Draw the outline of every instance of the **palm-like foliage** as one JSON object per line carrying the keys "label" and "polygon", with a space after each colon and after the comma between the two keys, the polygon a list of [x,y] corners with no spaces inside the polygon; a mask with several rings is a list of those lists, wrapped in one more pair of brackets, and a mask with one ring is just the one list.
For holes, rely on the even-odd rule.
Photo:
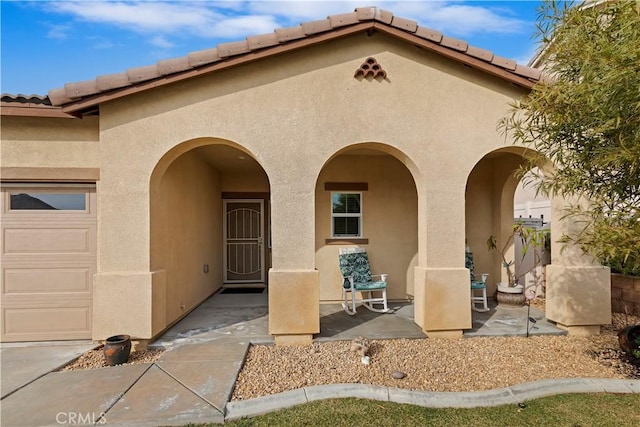
{"label": "palm-like foliage", "polygon": [[530,95],[513,105],[510,113],[498,126],[518,142],[536,151],[538,157],[532,157],[530,165],[551,164],[539,178],[539,192],[548,195],[559,195],[576,202],[566,212],[581,227],[574,233],[563,236],[561,241],[578,243],[583,250],[624,273],[635,272],[640,274],[640,2],[626,0],[575,6],[566,2],[545,2],[539,11],[538,26],[540,40],[545,46],[545,70],[548,77],[535,86]]}

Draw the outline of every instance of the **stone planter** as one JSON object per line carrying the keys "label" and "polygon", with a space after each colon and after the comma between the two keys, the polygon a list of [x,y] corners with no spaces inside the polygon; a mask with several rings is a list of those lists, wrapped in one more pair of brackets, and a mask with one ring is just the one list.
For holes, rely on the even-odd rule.
{"label": "stone planter", "polygon": [[514,287],[510,287],[506,284],[502,283],[498,283],[497,286],[496,299],[498,303],[502,305],[522,306],[526,303],[526,298],[524,294],[524,288],[521,284]]}

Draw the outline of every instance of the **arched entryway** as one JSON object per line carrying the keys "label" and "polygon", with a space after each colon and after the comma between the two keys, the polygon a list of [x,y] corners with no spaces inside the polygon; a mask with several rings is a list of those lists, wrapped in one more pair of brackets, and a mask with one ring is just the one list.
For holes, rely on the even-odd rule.
{"label": "arched entryway", "polygon": [[150,197],[151,251],[150,269],[155,272],[163,271],[166,291],[164,298],[154,299],[154,309],[165,318],[164,324],[168,326],[224,286],[266,286],[271,257],[269,241],[269,180],[265,171],[252,154],[239,145],[229,141],[211,138],[201,138],[180,144],[168,152],[158,163],[152,175]]}
{"label": "arched entryway", "polygon": [[[570,243],[559,243],[560,236],[572,232],[574,226],[571,218],[564,217],[568,201],[557,195],[551,198],[550,217],[551,264],[547,265],[545,271],[546,318],[572,333],[581,334],[599,333],[600,324],[608,323],[611,317],[609,269],[599,265],[597,261],[583,254],[579,247]],[[520,182],[519,170],[526,165],[531,152],[521,147],[512,146],[495,150],[485,155],[470,172],[467,180],[465,210],[466,218],[465,231],[467,240],[474,253],[475,270],[490,273],[487,285],[489,296],[496,292],[496,282],[507,281],[500,254],[495,251],[489,252],[486,245],[487,238],[492,235],[496,237],[497,245],[500,249],[511,233],[514,222],[514,194]],[[508,248],[508,258],[514,259],[515,247]],[[549,164],[539,164],[545,171]]]}
{"label": "arched entryway", "polygon": [[[468,177],[465,196],[465,234],[468,245],[473,251],[476,271],[490,273],[487,283],[487,293],[492,296],[496,290],[496,283],[507,281],[506,274],[502,268],[500,255],[495,251],[488,251],[486,241],[491,236],[495,236],[500,249],[511,232],[514,221],[514,196],[520,180],[519,170],[527,164],[527,152],[524,148],[508,147],[490,152],[481,159],[472,170]],[[509,248],[510,256],[513,260],[513,248]]]}
{"label": "arched entryway", "polygon": [[[418,172],[412,161],[403,153],[389,145],[377,143],[362,143],[346,147],[333,155],[323,166],[318,176],[315,193],[315,223],[316,267],[320,273],[320,302],[338,302],[342,299],[341,280],[338,264],[338,249],[342,247],[361,247],[367,250],[374,273],[388,273],[388,300],[405,301],[413,298],[414,269],[417,264],[418,242],[418,198],[414,174]],[[342,198],[352,198],[358,206],[357,212],[350,212],[348,219],[333,210],[334,201]]]}

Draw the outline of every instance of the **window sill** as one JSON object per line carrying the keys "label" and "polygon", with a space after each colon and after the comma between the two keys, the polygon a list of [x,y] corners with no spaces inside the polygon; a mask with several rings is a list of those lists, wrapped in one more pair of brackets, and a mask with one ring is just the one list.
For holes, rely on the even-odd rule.
{"label": "window sill", "polygon": [[369,244],[369,239],[367,238],[350,238],[346,237],[344,238],[334,238],[326,239],[325,242],[326,245],[335,245],[356,244]]}

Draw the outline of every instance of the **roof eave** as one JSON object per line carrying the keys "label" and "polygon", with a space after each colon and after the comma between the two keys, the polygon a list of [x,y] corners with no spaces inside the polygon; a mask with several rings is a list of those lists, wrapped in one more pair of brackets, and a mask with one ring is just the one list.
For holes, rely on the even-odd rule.
{"label": "roof eave", "polygon": [[168,84],[178,82],[198,76],[262,59],[268,57],[285,53],[336,38],[343,37],[373,28],[373,22],[364,22],[332,31],[309,36],[283,44],[231,57],[227,59],[200,67],[132,85],[103,94],[98,94],[63,105],[62,110],[70,114],[76,115],[84,110],[95,106],[101,103],[109,101]]}
{"label": "roof eave", "polygon": [[3,116],[37,117],[42,118],[77,118],[77,116],[65,112],[59,107],[48,107],[24,105],[19,106],[9,105],[13,103],[7,103],[3,102],[0,109],[0,115]]}
{"label": "roof eave", "polygon": [[62,111],[71,116],[79,116],[89,110],[94,110],[99,104],[169,84],[178,82],[208,73],[256,61],[264,58],[282,54],[327,41],[344,37],[364,31],[377,30],[396,38],[402,39],[422,48],[435,52],[443,56],[495,76],[529,90],[535,85],[536,81],[511,73],[505,69],[416,36],[403,30],[375,21],[367,21],[298,39],[274,46],[246,53],[207,65],[142,82],[104,93],[93,95],[65,104],[61,106]]}
{"label": "roof eave", "polygon": [[395,37],[410,41],[415,45],[420,47],[437,53],[443,56],[500,78],[529,90],[533,88],[536,82],[532,80],[516,75],[500,67],[472,57],[463,53],[445,47],[439,44],[417,37],[395,28],[374,23],[374,28]]}

